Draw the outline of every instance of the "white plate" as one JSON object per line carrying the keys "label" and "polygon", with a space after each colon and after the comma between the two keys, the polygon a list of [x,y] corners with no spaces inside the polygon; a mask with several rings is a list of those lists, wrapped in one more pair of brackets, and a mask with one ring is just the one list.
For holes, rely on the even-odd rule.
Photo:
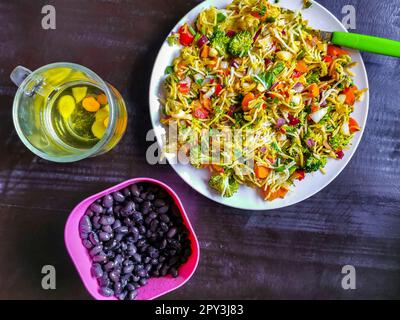
{"label": "white plate", "polygon": [[[210,174],[208,170],[198,170],[189,165],[175,164],[170,164],[181,178],[196,190],[205,196],[219,203],[232,207],[250,210],[264,210],[280,208],[294,204],[304,200],[318,192],[329,184],[346,166],[355,152],[362,137],[366,123],[369,104],[369,95],[367,91],[362,102],[356,103],[355,110],[352,115],[362,127],[360,132],[356,133],[350,148],[345,154],[344,158],[340,161],[332,159],[328,160],[325,175],[319,172],[308,174],[304,180],[296,182],[284,199],[278,199],[271,202],[264,201],[257,190],[242,185],[232,198],[223,198],[208,187],[208,181]],[[163,83],[165,79],[164,73],[167,66],[171,65],[174,58],[179,56],[180,46],[171,46],[165,41],[160,50],[154,66],[151,79],[149,96],[151,120],[158,142],[162,145],[161,132],[163,131],[160,122],[160,114],[161,106],[159,100],[163,95]],[[314,1],[311,7],[303,11],[304,18],[308,20],[311,27],[326,31],[347,31],[335,16],[322,6]],[[181,25],[186,22],[192,23],[201,11],[211,6],[224,9],[231,1],[227,0],[207,0],[195,7],[173,28],[175,33]],[[353,60],[359,63],[353,70],[357,75],[354,79],[358,88],[368,88],[368,79],[362,58],[358,51],[350,50]],[[278,5],[293,10],[302,10],[302,0],[281,0]]]}

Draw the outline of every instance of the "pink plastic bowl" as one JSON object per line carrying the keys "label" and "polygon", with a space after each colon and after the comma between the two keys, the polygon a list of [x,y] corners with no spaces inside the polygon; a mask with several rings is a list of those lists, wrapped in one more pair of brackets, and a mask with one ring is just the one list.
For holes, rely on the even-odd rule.
{"label": "pink plastic bowl", "polygon": [[91,268],[92,262],[87,250],[82,244],[79,234],[79,222],[88,207],[96,200],[106,195],[124,188],[132,184],[139,183],[149,183],[159,185],[168,192],[181,212],[184,222],[190,233],[189,237],[191,242],[192,253],[187,262],[179,268],[179,276],[175,278],[168,276],[157,278],[150,278],[147,285],[138,289],[137,300],[151,300],[161,296],[174,290],[185,284],[191,278],[197,267],[199,259],[199,246],[197,238],[189,221],[186,213],[180,200],[174,191],[162,182],[148,178],[135,178],[121,183],[117,185],[92,196],[84,200],[76,206],[69,216],[65,228],[65,244],[75,266],[87,290],[95,299],[102,300],[116,300],[116,297],[104,297],[99,292],[99,286],[96,279],[91,275]]}

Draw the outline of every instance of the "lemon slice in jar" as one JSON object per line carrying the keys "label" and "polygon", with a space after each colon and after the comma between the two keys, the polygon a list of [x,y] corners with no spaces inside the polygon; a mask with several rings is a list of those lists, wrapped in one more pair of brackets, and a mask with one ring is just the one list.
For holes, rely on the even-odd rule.
{"label": "lemon slice in jar", "polygon": [[72,114],[75,109],[76,105],[75,99],[71,96],[70,95],[66,95],[61,97],[58,103],[58,109],[61,115],[64,119],[68,119]]}

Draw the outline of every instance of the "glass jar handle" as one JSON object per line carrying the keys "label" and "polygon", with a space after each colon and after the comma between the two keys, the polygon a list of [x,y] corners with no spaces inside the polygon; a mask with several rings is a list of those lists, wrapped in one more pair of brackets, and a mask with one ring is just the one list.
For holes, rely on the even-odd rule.
{"label": "glass jar handle", "polygon": [[22,66],[18,66],[11,72],[10,77],[11,79],[14,84],[19,87],[22,83],[32,72],[32,71]]}

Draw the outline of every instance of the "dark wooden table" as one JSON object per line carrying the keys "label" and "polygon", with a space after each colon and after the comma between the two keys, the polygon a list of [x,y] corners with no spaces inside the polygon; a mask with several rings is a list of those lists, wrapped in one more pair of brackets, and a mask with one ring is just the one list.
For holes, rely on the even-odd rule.
{"label": "dark wooden table", "polygon": [[[370,82],[371,101],[368,125],[360,147],[349,165],[331,185],[308,200],[285,209],[261,212],[236,210],[216,204],[197,193],[187,185],[166,165],[151,166],[146,163],[145,152],[149,144],[145,140],[145,134],[150,127],[148,108],[148,90],[150,74],[156,54],[163,40],[177,20],[200,1],[189,0],[99,0],[51,0],[57,11],[57,28],[54,32],[41,29],[41,9],[48,1],[0,0],[0,260],[0,298],[34,299],[89,299],[64,247],[63,230],[67,216],[76,203],[85,197],[128,178],[145,175],[160,179],[174,187],[182,198],[200,240],[201,260],[197,272],[187,285],[166,297],[172,299],[265,299],[300,298],[323,299],[400,298],[400,59],[364,54]],[[76,62],[92,69],[120,89],[128,105],[130,116],[127,134],[115,150],[103,156],[71,164],[54,164],[40,159],[29,152],[19,140],[12,123],[12,104],[15,88],[8,78],[14,66],[20,64],[32,69],[56,61]],[[398,0],[320,0],[340,19],[343,4],[352,4],[357,8],[357,32],[400,39],[400,8]],[[57,272],[57,290],[44,291],[41,287],[41,267],[48,264],[55,265]],[[357,289],[344,291],[341,286],[342,265],[353,264],[357,272]]]}

